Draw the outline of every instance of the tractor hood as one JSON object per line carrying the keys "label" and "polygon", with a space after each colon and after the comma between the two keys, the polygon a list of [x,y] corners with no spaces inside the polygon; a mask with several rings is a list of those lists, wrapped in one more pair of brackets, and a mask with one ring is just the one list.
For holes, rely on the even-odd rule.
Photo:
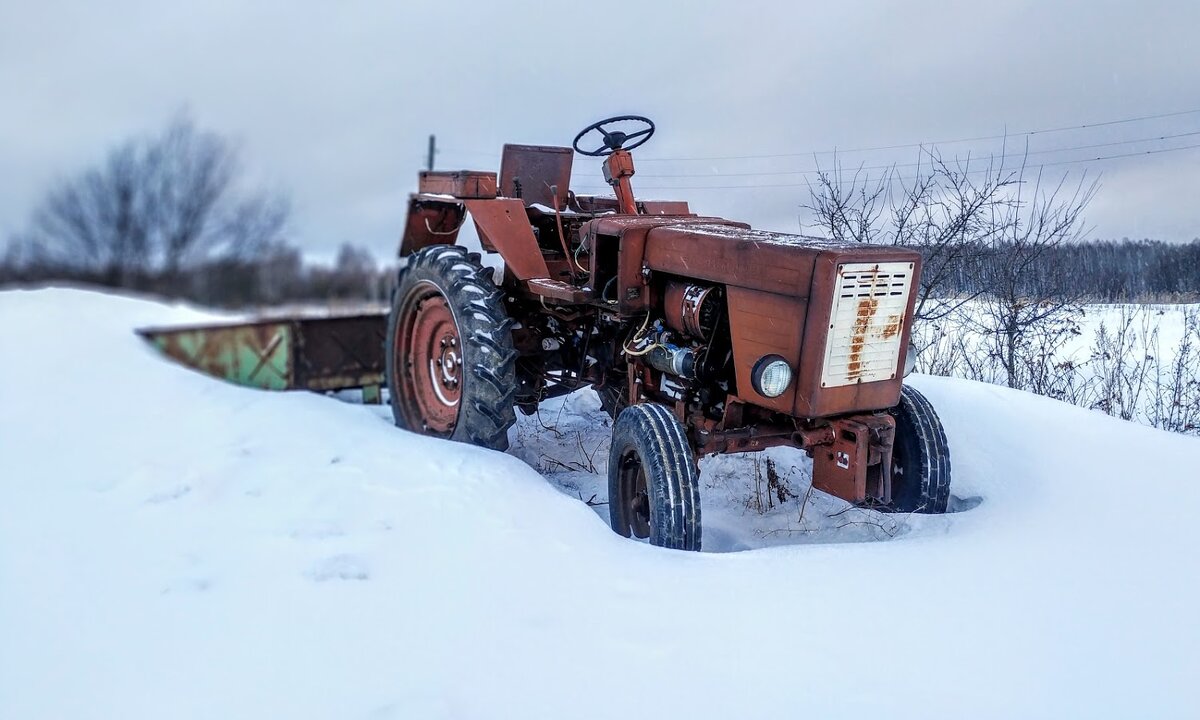
{"label": "tractor hood", "polygon": [[644,259],[645,266],[656,271],[788,296],[806,298],[810,296],[815,266],[819,258],[836,263],[841,257],[846,262],[919,262],[917,252],[901,248],[831,241],[820,238],[750,229],[741,226],[702,222],[654,227],[647,235]]}

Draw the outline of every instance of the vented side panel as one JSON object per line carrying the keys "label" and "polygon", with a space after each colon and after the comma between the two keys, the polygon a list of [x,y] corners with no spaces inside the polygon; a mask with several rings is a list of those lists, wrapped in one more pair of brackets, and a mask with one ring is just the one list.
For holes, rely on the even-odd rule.
{"label": "vented side panel", "polygon": [[887,263],[847,263],[839,266],[832,305],[831,324],[826,345],[821,381],[821,387],[834,387],[892,379],[897,371],[906,311],[912,289],[913,264],[905,262]]}

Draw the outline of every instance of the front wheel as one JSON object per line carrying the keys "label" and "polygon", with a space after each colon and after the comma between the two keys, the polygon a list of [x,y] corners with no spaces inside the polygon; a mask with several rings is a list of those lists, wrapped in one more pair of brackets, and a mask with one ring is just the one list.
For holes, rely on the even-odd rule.
{"label": "front wheel", "polygon": [[415,252],[401,272],[393,298],[385,348],[387,381],[396,426],[421,433],[504,451],[508,446],[507,429],[514,424],[515,359],[511,333],[513,324],[503,308],[503,295],[491,280],[491,273],[461,247],[437,245]]}
{"label": "front wheel", "polygon": [[893,450],[892,475],[892,503],[884,510],[936,514],[945,513],[949,504],[951,472],[948,442],[941,422],[929,401],[915,388],[903,385],[900,404],[890,411],[896,422],[896,432]]}
{"label": "front wheel", "polygon": [[698,473],[695,458],[682,426],[665,407],[653,404],[636,404],[621,411],[614,425],[608,465],[610,520],[614,531],[625,537],[648,538],[651,544],[667,548],[697,551],[701,549],[701,524]]}

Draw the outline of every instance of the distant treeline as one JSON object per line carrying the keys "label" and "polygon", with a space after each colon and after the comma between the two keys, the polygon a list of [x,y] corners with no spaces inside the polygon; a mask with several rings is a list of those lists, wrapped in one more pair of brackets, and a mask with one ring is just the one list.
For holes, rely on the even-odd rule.
{"label": "distant treeline", "polygon": [[378,266],[373,256],[365,249],[346,244],[341,247],[332,265],[305,263],[298,249],[282,243],[274,243],[253,253],[205,259],[171,271],[127,268],[115,273],[111,268],[101,270],[82,265],[68,265],[41,258],[22,261],[14,251],[0,258],[0,286],[16,284],[29,285],[60,283],[86,284],[185,299],[209,306],[240,307],[335,301],[377,301],[387,299],[394,280],[394,270]]}
{"label": "distant treeline", "polygon": [[[1181,245],[1148,239],[1136,240],[1122,239],[1063,244],[1045,250],[1042,258],[1026,267],[1017,275],[1028,294],[1036,296],[1038,287],[1052,286],[1075,299],[1102,302],[1200,300],[1200,238]],[[1014,248],[1002,243],[986,247],[977,246],[964,249],[951,261],[944,289],[948,294],[971,295],[996,291],[990,286],[997,274],[987,272],[991,266],[1007,262],[1014,253]]]}

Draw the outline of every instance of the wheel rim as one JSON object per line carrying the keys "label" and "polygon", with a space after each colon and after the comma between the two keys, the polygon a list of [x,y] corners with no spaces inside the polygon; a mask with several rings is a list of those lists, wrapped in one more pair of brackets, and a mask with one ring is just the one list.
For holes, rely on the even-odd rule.
{"label": "wheel rim", "polygon": [[455,430],[462,393],[463,367],[461,338],[454,315],[445,294],[431,282],[423,281],[413,287],[399,309],[400,316],[393,349],[394,355],[399,361],[395,365],[392,387],[396,388],[400,409],[408,428],[447,438]]}
{"label": "wheel rim", "polygon": [[620,496],[618,501],[622,503],[623,514],[634,536],[640,538],[647,538],[650,534],[650,506],[645,471],[636,451],[629,451],[622,456],[619,470]]}

